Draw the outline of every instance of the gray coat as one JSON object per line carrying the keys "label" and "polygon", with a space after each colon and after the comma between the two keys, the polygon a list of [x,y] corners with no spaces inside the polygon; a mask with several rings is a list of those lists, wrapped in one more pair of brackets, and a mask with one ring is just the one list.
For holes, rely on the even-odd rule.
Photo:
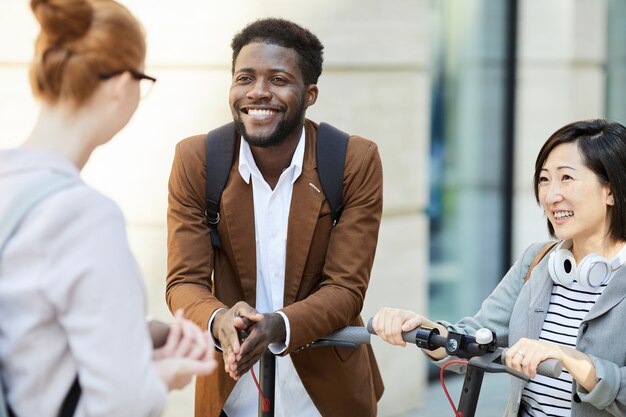
{"label": "gray coat", "polygon": [[[616,270],[615,275],[581,324],[578,333],[576,348],[590,356],[595,366],[598,382],[592,392],[587,392],[574,382],[572,401],[572,417],[626,416],[626,300],[626,266]],[[532,244],[515,263],[495,289],[483,303],[479,311],[472,317],[467,317],[454,324],[441,322],[453,331],[473,335],[478,328],[485,327],[497,333],[499,346],[510,346],[523,337],[538,339],[541,331],[549,304],[553,283],[548,272],[548,255],[535,267],[528,282],[524,285],[524,278],[532,260],[538,252],[547,242]],[[511,390],[504,417],[517,417],[522,392],[525,382],[511,376]]]}

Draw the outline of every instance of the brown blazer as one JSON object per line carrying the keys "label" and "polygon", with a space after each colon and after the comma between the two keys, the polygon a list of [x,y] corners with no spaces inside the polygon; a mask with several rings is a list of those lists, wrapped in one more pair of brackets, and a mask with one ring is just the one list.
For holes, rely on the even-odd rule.
{"label": "brown blazer", "polygon": [[[370,346],[361,346],[357,349],[330,347],[301,350],[297,349],[346,325],[363,325],[360,315],[374,258],[382,210],[382,167],[376,144],[366,139],[352,135],[348,143],[344,175],[344,211],[338,224],[332,228],[330,208],[323,194],[317,172],[315,148],[317,125],[307,119],[305,123],[305,153],[302,173],[294,184],[289,218],[283,312],[290,319],[291,337],[287,350],[306,389],[321,414],[326,417],[376,416],[377,402],[383,391],[382,380]],[[177,146],[169,183],[168,212],[168,269],[166,297],[171,312],[183,307],[187,316],[205,329],[213,312],[220,307],[228,307],[243,299],[254,307],[256,284],[256,250],[252,187],[244,182],[238,171],[238,149],[221,201],[219,231],[223,249],[214,253],[210,240],[209,229],[204,215],[205,199],[205,134],[183,139]],[[225,402],[235,383],[220,366],[212,375],[196,379],[196,417],[218,417]],[[223,362],[219,352],[216,360]],[[236,138],[237,150],[241,138]]]}

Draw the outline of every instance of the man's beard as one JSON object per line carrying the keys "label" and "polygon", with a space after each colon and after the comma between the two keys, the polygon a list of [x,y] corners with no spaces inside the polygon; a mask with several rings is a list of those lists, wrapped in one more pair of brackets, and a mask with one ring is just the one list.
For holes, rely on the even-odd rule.
{"label": "man's beard", "polygon": [[273,132],[265,136],[250,136],[246,130],[245,125],[238,115],[234,119],[237,131],[241,134],[246,142],[253,147],[267,148],[273,146],[281,144],[290,136],[303,120],[305,111],[304,100],[302,100],[299,106],[299,111],[290,118],[280,120]]}

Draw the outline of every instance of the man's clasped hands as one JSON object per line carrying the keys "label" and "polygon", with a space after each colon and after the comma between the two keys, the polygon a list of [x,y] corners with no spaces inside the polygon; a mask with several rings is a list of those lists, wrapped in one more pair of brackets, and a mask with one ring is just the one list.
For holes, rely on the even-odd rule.
{"label": "man's clasped hands", "polygon": [[231,308],[218,311],[214,318],[211,331],[214,338],[219,341],[223,354],[225,371],[236,381],[251,368],[261,357],[271,344],[283,344],[282,348],[278,346],[273,353],[279,353],[285,349],[286,331],[285,318],[278,313],[268,313],[262,314],[245,302],[240,301]]}

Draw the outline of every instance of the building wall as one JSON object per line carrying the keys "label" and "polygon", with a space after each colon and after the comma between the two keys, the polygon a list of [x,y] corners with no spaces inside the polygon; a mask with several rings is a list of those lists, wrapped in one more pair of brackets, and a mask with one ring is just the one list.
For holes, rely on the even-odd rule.
{"label": "building wall", "polygon": [[[427,313],[428,222],[424,212],[428,202],[428,162],[430,102],[430,39],[437,22],[431,19],[432,6],[447,0],[325,0],[297,3],[287,0],[240,0],[231,2],[180,0],[175,4],[161,0],[124,0],[125,4],[145,23],[149,46],[146,71],[160,79],[151,95],[142,102],[133,120],[112,142],[96,151],[83,173],[86,181],[118,202],[126,216],[131,244],[146,278],[152,315],[165,319],[171,317],[164,302],[167,179],[176,142],[189,135],[204,132],[231,119],[227,101],[230,78],[230,41],[235,32],[256,18],[274,15],[294,20],[315,32],[325,45],[325,68],[319,83],[320,97],[307,116],[317,121],[327,121],[347,131],[371,138],[379,144],[385,172],[385,205],[379,247],[363,315],[366,320],[381,306],[392,305]],[[616,0],[520,0],[516,127],[513,258],[517,257],[528,243],[547,238],[544,217],[534,201],[531,182],[535,157],[542,143],[554,130],[571,121],[604,116],[607,97],[606,66],[608,2]],[[0,0],[0,147],[16,146],[26,138],[37,114],[37,104],[32,100],[27,79],[27,69],[37,28],[26,1]],[[372,339],[387,388],[380,405],[380,416],[393,416],[426,403],[424,361],[415,348],[398,349]],[[166,417],[192,416],[193,396],[191,387],[171,394]],[[456,4],[452,1],[449,6],[463,8],[463,15],[479,11],[485,4],[475,0]],[[469,96],[455,106],[457,112],[480,103]],[[454,30],[461,30],[470,20],[464,18]],[[485,213],[467,212],[468,216],[481,216]],[[483,91],[479,89],[473,93],[479,98]]]}
{"label": "building wall", "polygon": [[[278,16],[294,20],[316,33],[325,45],[325,67],[319,83],[320,94],[316,105],[306,113],[312,120],[329,122],[347,131],[373,139],[378,143],[384,166],[384,216],[375,266],[363,316],[368,319],[382,305],[393,305],[426,311],[427,225],[424,213],[427,197],[427,160],[429,105],[429,0],[324,0],[302,3],[285,0],[244,0],[229,2],[182,0],[174,4],[163,0],[124,0],[124,4],[143,21],[148,37],[146,72],[157,77],[158,81],[150,96],[143,101],[131,122],[114,140],[96,151],[82,173],[86,181],[115,200],[120,205],[127,220],[129,239],[146,279],[152,315],[167,320],[170,316],[164,302],[164,281],[166,266],[166,214],[167,182],[175,144],[186,136],[207,131],[230,120],[228,93],[230,82],[230,39],[244,25],[260,17]],[[37,27],[26,1],[0,0],[0,63],[0,147],[16,146],[24,140],[37,115],[36,103],[32,100],[27,79],[27,65],[32,53]],[[386,385],[386,392],[380,404],[380,416],[390,416],[417,406],[424,400],[421,395],[425,377],[423,357],[415,348],[402,350],[373,341]],[[171,394],[166,416],[192,416],[193,392],[188,389]]]}
{"label": "building wall", "polygon": [[517,96],[515,164],[514,228],[513,257],[519,256],[527,245],[535,241],[548,239],[546,220],[534,197],[532,183],[535,160],[541,146],[552,133],[569,122],[605,116],[606,55],[607,45],[607,2],[603,0],[556,0],[547,2],[539,0],[520,0],[520,7]]}

